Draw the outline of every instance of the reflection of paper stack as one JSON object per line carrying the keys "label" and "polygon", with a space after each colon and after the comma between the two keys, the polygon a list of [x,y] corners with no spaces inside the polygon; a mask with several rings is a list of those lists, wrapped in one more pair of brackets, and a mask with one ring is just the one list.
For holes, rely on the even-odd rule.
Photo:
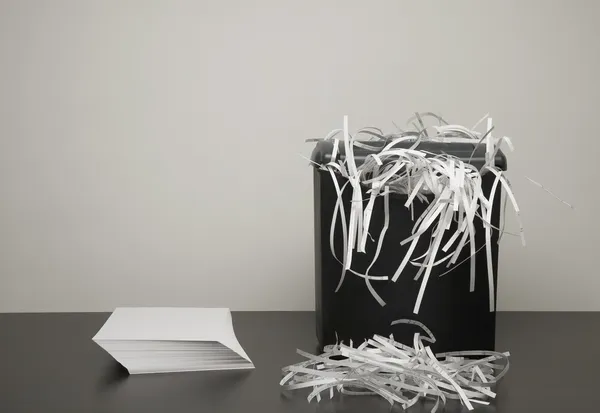
{"label": "reflection of paper stack", "polygon": [[132,374],[208,370],[245,369],[254,368],[253,364],[238,342],[234,333],[230,310],[225,308],[117,308],[95,336],[93,340],[110,354]]}

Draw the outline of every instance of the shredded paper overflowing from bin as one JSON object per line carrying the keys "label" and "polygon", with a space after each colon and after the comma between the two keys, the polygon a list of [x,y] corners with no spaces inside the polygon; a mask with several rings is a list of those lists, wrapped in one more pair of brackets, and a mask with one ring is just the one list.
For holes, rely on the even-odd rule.
{"label": "shredded paper overflowing from bin", "polygon": [[344,395],[378,395],[387,400],[390,404],[399,403],[403,408],[407,408],[424,399],[436,400],[430,412],[435,413],[441,404],[445,404],[449,399],[458,399],[467,409],[472,410],[476,404],[489,404],[488,399],[496,397],[492,387],[505,375],[509,367],[509,353],[502,353],[491,351],[473,351],[433,354],[430,348],[424,343],[435,343],[435,336],[419,321],[401,319],[394,322],[396,324],[415,324],[422,328],[424,335],[418,332],[414,333],[413,347],[394,341],[393,335],[388,338],[377,335],[356,347],[350,342],[348,346],[341,343],[331,346],[321,355],[317,356],[298,350],[298,353],[309,360],[283,368],[284,377],[279,384],[286,390],[312,388],[308,396],[310,402],[313,398],[320,402],[322,397],[333,398],[336,390]]}
{"label": "shredded paper overflowing from bin", "polygon": [[[420,280],[420,287],[414,307],[414,313],[418,314],[433,268],[439,266],[455,268],[463,250],[468,247],[470,262],[470,291],[475,290],[476,268],[475,255],[485,246],[486,252],[490,312],[495,310],[495,294],[494,290],[491,240],[493,230],[505,232],[491,224],[492,210],[498,186],[503,189],[513,208],[520,226],[519,236],[525,246],[525,239],[520,217],[520,210],[509,181],[501,169],[495,165],[495,158],[503,142],[513,151],[511,138],[495,135],[492,120],[487,114],[471,128],[449,124],[439,116],[428,112],[416,114],[410,121],[414,129],[386,135],[377,128],[364,128],[350,135],[348,124],[348,117],[344,117],[343,128],[333,130],[323,140],[333,140],[333,148],[329,162],[316,165],[330,173],[338,198],[334,210],[330,233],[330,248],[333,255],[342,265],[342,273],[336,291],[341,287],[348,272],[363,278],[373,297],[384,307],[385,303],[372,286],[371,282],[388,280],[388,276],[372,275],[370,271],[379,256],[389,224],[390,193],[401,194],[407,197],[404,206],[413,212],[412,235],[402,241],[401,245],[409,244],[406,254],[399,258],[398,267],[390,280],[396,282],[408,264],[419,267],[415,280]],[[485,147],[485,162],[481,168],[477,168],[455,156],[446,153],[436,154],[418,148],[425,140],[437,142],[474,144],[473,156],[480,145]],[[375,255],[364,274],[352,269],[354,253],[364,253],[368,237],[378,237]],[[375,201],[378,196],[383,196],[385,218],[381,234],[370,234],[369,229]],[[342,229],[343,253],[341,257],[337,256],[334,246],[334,236],[338,218]],[[485,245],[476,248],[474,221],[481,220],[485,233]],[[429,235],[429,246],[425,254],[417,257],[413,255],[422,235]],[[482,177],[486,174],[494,174],[492,190],[486,195],[482,188]],[[357,164],[354,153],[356,147],[369,152],[363,163]],[[420,216],[414,217],[414,202],[425,202],[429,205]],[[352,199],[349,212],[341,199],[345,191],[351,191]],[[426,126],[424,122],[433,118],[438,125]],[[367,199],[363,199],[363,188],[367,189]],[[346,183],[340,184],[337,177],[342,177]],[[536,182],[529,180],[554,195]]]}

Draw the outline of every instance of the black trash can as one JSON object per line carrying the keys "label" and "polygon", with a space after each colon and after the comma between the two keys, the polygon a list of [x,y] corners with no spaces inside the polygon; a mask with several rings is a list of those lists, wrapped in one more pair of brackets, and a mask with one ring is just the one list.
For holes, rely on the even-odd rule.
{"label": "black trash can", "polygon": [[[412,312],[421,282],[413,280],[419,267],[408,265],[395,283],[390,280],[410,245],[401,246],[400,242],[409,236],[414,224],[409,211],[404,205],[408,196],[396,194],[390,195],[390,221],[380,255],[369,274],[389,276],[390,281],[370,281],[373,287],[386,303],[382,308],[368,290],[363,278],[348,272],[339,291],[335,292],[342,273],[342,266],[333,256],[330,249],[330,228],[337,197],[331,174],[315,167],[314,174],[315,257],[316,327],[320,347],[340,341],[360,343],[376,334],[387,336],[392,333],[397,341],[410,345],[418,327],[404,324],[392,326],[391,321],[404,318],[418,320],[430,328],[438,341],[430,347],[436,352],[468,350],[494,350],[496,313],[490,311],[487,266],[484,228],[478,217],[475,221],[476,256],[476,282],[474,291],[470,293],[470,248],[464,248],[457,262],[447,274],[439,276],[448,270],[445,265],[433,267],[418,315]],[[475,145],[467,143],[446,143],[425,141],[417,148],[435,154],[448,153],[480,169],[485,163],[485,147],[480,145],[471,158]],[[382,197],[377,197],[374,207],[369,231],[375,240],[368,239],[365,253],[353,253],[352,269],[364,274],[375,253],[377,239],[384,225],[384,207]],[[332,141],[320,141],[312,152],[312,160],[319,164],[329,163],[333,146]],[[491,225],[499,228],[502,186],[498,185],[493,205]],[[498,230],[492,230],[492,261],[495,287],[497,286]],[[339,216],[334,235],[336,255],[342,257],[343,241]],[[431,233],[427,232],[421,238],[412,257],[417,257],[427,250]],[[482,187],[488,199],[495,176],[490,173],[483,175]],[[354,152],[357,165],[362,163],[369,152],[356,147]],[[494,165],[506,171],[506,157],[499,150]],[[414,216],[418,218],[428,205],[414,200]],[[350,210],[351,190],[346,190],[342,197],[346,211]],[[345,182],[345,178],[335,175],[341,185]],[[339,156],[344,157],[343,148]],[[364,190],[363,199],[368,196]]]}

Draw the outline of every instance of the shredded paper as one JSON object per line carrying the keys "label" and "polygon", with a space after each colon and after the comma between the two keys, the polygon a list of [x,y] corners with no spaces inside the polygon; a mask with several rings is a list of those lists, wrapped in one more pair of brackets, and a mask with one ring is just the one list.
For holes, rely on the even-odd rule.
{"label": "shredded paper", "polygon": [[477,351],[451,352],[434,354],[426,343],[435,343],[435,336],[419,321],[401,319],[392,324],[413,324],[419,326],[425,334],[415,333],[412,347],[396,342],[392,335],[388,338],[377,335],[356,347],[350,342],[348,346],[341,343],[328,347],[319,357],[299,350],[297,352],[308,360],[283,368],[284,377],[279,384],[286,390],[311,388],[308,398],[309,402],[316,398],[319,402],[324,395],[333,398],[335,391],[348,395],[379,395],[391,404],[398,403],[405,409],[424,399],[436,400],[430,412],[435,413],[440,405],[451,399],[458,399],[467,409],[472,410],[476,404],[489,404],[489,399],[496,397],[492,387],[507,373],[509,366],[509,353],[502,353],[491,351]]}
{"label": "shredded paper", "polygon": [[[390,193],[406,195],[405,207],[410,209],[413,219],[412,234],[400,243],[407,246],[407,250],[390,280],[396,282],[408,265],[420,267],[415,280],[420,280],[420,287],[414,307],[414,314],[418,313],[434,266],[445,266],[450,271],[455,268],[462,251],[468,247],[470,262],[470,291],[475,289],[476,262],[475,256],[484,246],[486,250],[490,312],[495,310],[491,238],[493,230],[504,231],[491,225],[494,200],[498,187],[502,188],[510,201],[520,225],[520,236],[524,246],[525,241],[519,208],[508,179],[494,163],[502,142],[512,151],[513,147],[510,137],[493,135],[494,126],[491,118],[486,115],[471,128],[449,124],[439,116],[428,112],[416,114],[409,122],[413,129],[386,135],[379,129],[370,127],[361,129],[351,135],[348,125],[348,117],[344,117],[343,127],[332,131],[323,139],[333,141],[333,148],[329,162],[317,166],[330,174],[338,197],[334,210],[330,233],[330,248],[333,255],[342,265],[342,272],[336,292],[342,286],[347,272],[362,277],[375,300],[384,307],[385,303],[372,286],[372,281],[387,281],[388,276],[371,276],[370,271],[379,256],[389,224]],[[364,274],[352,269],[353,254],[366,252],[375,198],[382,196],[384,201],[385,224],[378,238],[374,258]],[[485,162],[481,168],[474,167],[471,162],[446,153],[434,154],[418,148],[423,141],[468,143],[485,146]],[[485,232],[485,245],[477,249],[475,239],[475,219],[482,221]],[[343,240],[343,255],[338,257],[334,248],[335,238],[334,233],[339,218]],[[428,251],[419,257],[412,256],[423,234],[430,236]],[[482,177],[486,174],[494,174],[492,190],[487,195],[482,189]],[[354,153],[356,147],[369,152],[364,162],[357,165]],[[414,202],[425,202],[429,205],[420,216],[414,217]],[[345,191],[351,191],[351,206],[345,206],[342,197]],[[426,121],[434,119],[437,125],[426,127]],[[336,177],[342,177],[346,183],[341,184]],[[482,124],[485,129],[478,131]]]}
{"label": "shredded paper", "polygon": [[[323,139],[310,139],[332,141],[332,151],[329,161],[315,165],[330,174],[337,196],[330,229],[330,251],[343,268],[336,291],[340,289],[348,273],[361,277],[374,298],[382,307],[386,304],[371,285],[378,281],[397,281],[408,265],[419,267],[415,279],[421,282],[413,313],[418,314],[434,266],[445,266],[439,275],[445,275],[458,265],[470,259],[470,291],[475,289],[476,262],[475,255],[484,248],[486,254],[490,312],[496,310],[492,258],[492,231],[498,231],[500,240],[507,232],[492,225],[492,215],[495,197],[504,192],[504,206],[510,201],[520,227],[518,236],[525,242],[519,207],[508,179],[494,161],[503,142],[512,151],[514,147],[510,138],[495,134],[492,120],[487,114],[471,128],[450,124],[434,113],[417,113],[408,122],[412,129],[386,135],[378,128],[362,128],[352,135],[349,130],[348,118],[344,116],[343,127],[332,131]],[[400,319],[391,324],[411,324],[420,327],[423,334],[415,332],[412,347],[395,341],[393,337],[374,336],[357,347],[340,343],[327,347],[322,355],[316,356],[297,350],[307,361],[286,367],[280,384],[287,390],[312,388],[307,400],[315,398],[319,401],[324,393],[332,398],[336,390],[343,394],[354,395],[377,394],[393,404],[398,403],[407,408],[424,399],[436,399],[432,412],[449,399],[457,399],[471,411],[474,404],[487,404],[495,395],[491,388],[509,370],[508,354],[490,351],[469,351],[434,354],[426,343],[434,343],[435,339],[430,330],[419,321]],[[390,194],[404,194],[404,207],[411,210],[412,232],[401,244],[408,250],[399,259],[397,270],[389,276],[372,275],[370,271],[379,257],[390,223]],[[369,229],[376,197],[384,197],[384,225],[378,236],[372,261],[364,274],[352,268],[353,257],[358,253],[366,253],[367,238],[374,239]],[[473,144],[474,149],[467,161],[446,153],[431,153],[419,148],[423,141]],[[485,238],[484,244],[477,248],[475,238],[475,220],[482,222]],[[343,244],[341,257],[336,254],[334,232],[339,219]],[[470,164],[479,146],[486,148],[483,165],[478,168]],[[427,236],[428,250],[420,256],[414,256],[417,245],[422,236]],[[482,182],[485,174],[491,174],[493,181],[489,193],[483,193]],[[429,204],[419,216],[414,216],[415,201]],[[531,178],[526,179],[572,208],[569,204]],[[368,154],[361,164],[355,161],[355,147]],[[351,191],[351,201],[348,207],[341,198],[346,191]],[[468,257],[460,261],[461,252],[468,248]],[[431,119],[436,125],[427,126]]]}

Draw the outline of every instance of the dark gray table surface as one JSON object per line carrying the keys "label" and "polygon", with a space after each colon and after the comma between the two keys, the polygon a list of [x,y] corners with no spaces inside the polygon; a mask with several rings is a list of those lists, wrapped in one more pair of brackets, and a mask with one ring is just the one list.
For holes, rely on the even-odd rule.
{"label": "dark gray table surface", "polygon": [[[238,312],[233,315],[235,329],[239,340],[255,364],[256,369],[247,371],[199,372],[131,376],[90,339],[109,316],[103,313],[13,314],[0,314],[0,413],[135,412],[195,412],[267,412],[402,412],[400,406],[390,407],[386,402],[376,397],[337,396],[332,400],[308,403],[304,393],[281,393],[278,383],[281,377],[281,367],[302,360],[294,351],[299,348],[313,352],[316,346],[313,312]],[[498,314],[497,349],[511,352],[511,370],[498,387],[498,396],[492,405],[475,408],[477,412],[593,412],[599,409],[596,398],[600,383],[600,313],[551,313],[510,312]],[[456,403],[445,406],[445,411],[466,411]],[[415,405],[408,412],[426,411],[424,405]]]}

